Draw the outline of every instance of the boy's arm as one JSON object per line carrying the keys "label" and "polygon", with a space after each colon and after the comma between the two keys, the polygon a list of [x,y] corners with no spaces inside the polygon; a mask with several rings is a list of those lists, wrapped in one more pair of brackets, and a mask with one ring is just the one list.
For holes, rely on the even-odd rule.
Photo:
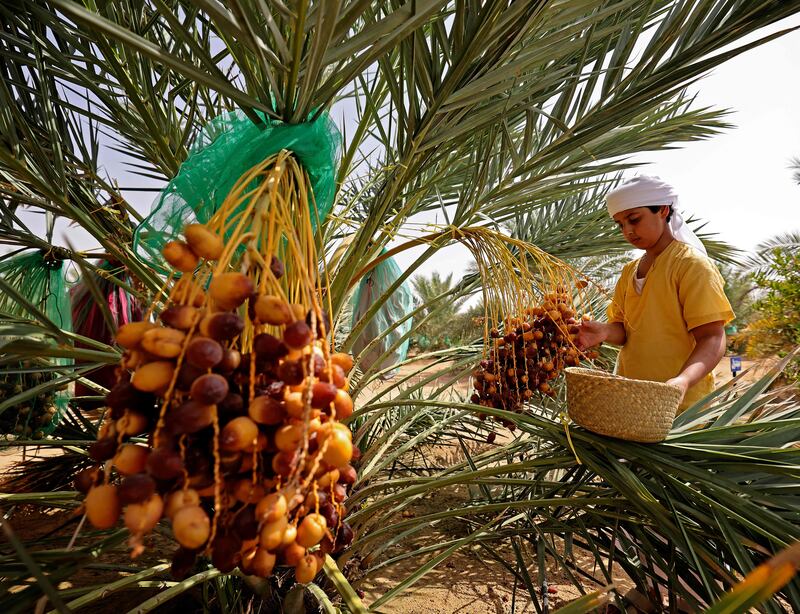
{"label": "boy's arm", "polygon": [[724,354],[726,345],[726,338],[722,321],[716,321],[696,327],[690,331],[695,339],[696,345],[677,376],[665,383],[681,388],[684,397],[690,387],[698,382],[715,368]]}

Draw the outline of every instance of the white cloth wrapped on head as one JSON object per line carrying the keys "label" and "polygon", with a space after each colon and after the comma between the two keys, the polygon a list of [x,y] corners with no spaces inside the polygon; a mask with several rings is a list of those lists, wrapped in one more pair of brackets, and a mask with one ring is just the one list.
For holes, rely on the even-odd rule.
{"label": "white cloth wrapped on head", "polygon": [[673,209],[670,221],[670,228],[674,238],[693,247],[706,254],[706,249],[700,240],[685,222],[677,208],[678,196],[673,186],[654,176],[640,175],[628,180],[607,194],[606,201],[608,212],[611,217],[620,212],[639,207],[668,205]]}

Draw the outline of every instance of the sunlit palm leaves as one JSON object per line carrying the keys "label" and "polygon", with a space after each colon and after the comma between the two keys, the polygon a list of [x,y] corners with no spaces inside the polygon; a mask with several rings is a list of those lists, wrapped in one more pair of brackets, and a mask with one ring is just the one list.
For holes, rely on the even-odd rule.
{"label": "sunlit palm leaves", "polygon": [[[646,578],[663,570],[662,588],[693,603],[695,593],[709,604],[737,579],[737,571],[751,571],[765,553],[774,552],[800,538],[800,528],[794,520],[800,507],[796,487],[800,461],[797,432],[800,416],[796,401],[778,402],[763,391],[777,374],[777,369],[748,390],[734,395],[729,385],[703,414],[689,409],[663,445],[639,445],[601,437],[572,427],[569,445],[563,423],[539,417],[493,412],[514,420],[522,434],[506,445],[488,447],[454,466],[422,470],[393,465],[391,474],[373,478],[349,504],[356,507],[351,520],[363,531],[355,552],[382,553],[448,519],[460,519],[475,531],[494,518],[493,532],[474,536],[476,542],[493,550],[512,535],[521,538],[533,559],[539,545],[560,562],[566,572],[577,574],[572,553],[552,539],[571,534],[570,541],[597,556],[596,582],[606,584],[614,573],[607,565],[619,565],[646,592]],[[405,409],[400,415],[415,416],[414,423],[421,424],[420,414],[429,413],[446,423],[449,402],[402,400],[370,404],[361,409],[368,414]],[[389,523],[389,519],[435,492],[454,494],[467,485],[478,486],[462,504],[412,515],[407,519]],[[791,604],[799,601],[797,581],[787,587],[785,595]],[[386,424],[383,439],[394,436],[395,420]],[[431,553],[444,549],[446,544],[431,544]],[[780,611],[777,605],[769,605],[769,611]],[[470,438],[467,428],[459,436]]]}
{"label": "sunlit palm leaves", "polygon": [[[52,230],[56,215],[86,232],[133,277],[129,290],[146,298],[160,285],[158,277],[138,260],[128,244],[138,215],[124,197],[132,192],[105,173],[103,158],[113,148],[148,188],[176,175],[199,128],[220,112],[237,107],[296,123],[327,109],[347,114],[338,205],[320,233],[321,253],[337,258],[330,290],[336,320],[346,309],[356,275],[392,241],[428,231],[433,212],[453,226],[498,225],[564,259],[587,266],[603,282],[625,247],[602,211],[602,192],[631,164],[630,155],[707,137],[726,127],[720,111],[694,108],[683,90],[715,65],[764,40],[756,31],[800,10],[800,2],[717,0],[507,1],[313,2],[130,0],[100,3],[65,0],[11,0],[0,7],[0,242],[12,248],[49,248],[53,235],[31,228],[29,211],[51,215],[44,228]],[[612,441],[573,429],[571,450],[555,405],[505,417],[516,422],[518,438],[473,454],[455,466],[416,465],[428,446],[482,441],[492,429],[451,387],[475,366],[475,348],[457,348],[431,354],[418,370],[376,390],[373,365],[358,365],[353,385],[360,407],[353,420],[365,455],[353,517],[362,530],[354,555],[377,543],[385,554],[443,518],[458,518],[467,532],[426,551],[439,557],[424,563],[398,590],[410,584],[456,548],[477,547],[488,553],[511,537],[515,552],[509,568],[539,607],[527,569],[548,554],[577,577],[567,554],[548,538],[561,535],[593,552],[601,566],[612,559],[640,584],[660,566],[674,592],[692,598],[676,581],[673,565],[682,565],[692,590],[707,600],[796,534],[797,405],[765,406],[770,396],[717,397],[711,414],[687,413],[667,443],[650,447]],[[118,358],[116,349],[67,333],[29,309],[27,317],[3,318],[4,365],[28,356],[75,358],[66,380]],[[99,550],[120,544],[122,531],[92,545],[93,534],[73,552],[37,550],[32,559],[57,583]],[[463,502],[451,509],[394,523],[395,514],[446,486],[472,486]],[[0,562],[10,584],[32,574],[6,552]],[[401,284],[450,241],[431,244],[396,283]],[[455,302],[480,288],[469,274],[442,301]],[[14,607],[32,604],[44,588],[33,585],[14,597]],[[59,254],[90,270],[89,255],[74,245]],[[37,498],[73,507],[74,493]],[[599,585],[607,585],[609,569],[597,567]],[[797,604],[797,586],[792,583],[783,594]],[[158,571],[143,569],[137,582],[147,582]],[[651,569],[636,562],[639,550],[646,552]],[[724,246],[711,244],[713,254],[729,257]],[[421,323],[428,304],[412,316]],[[212,580],[213,570],[193,582]],[[372,306],[376,312],[391,290]],[[747,424],[735,422],[762,412]]]}
{"label": "sunlit palm leaves", "polygon": [[800,157],[794,157],[791,162],[790,167],[793,171],[793,179],[796,183],[800,184]]}
{"label": "sunlit palm leaves", "polygon": [[757,245],[753,253],[743,264],[742,268],[744,272],[759,275],[769,276],[774,275],[773,268],[773,262],[775,250],[786,250],[790,253],[800,248],[800,232],[795,231],[780,234],[772,238]]}

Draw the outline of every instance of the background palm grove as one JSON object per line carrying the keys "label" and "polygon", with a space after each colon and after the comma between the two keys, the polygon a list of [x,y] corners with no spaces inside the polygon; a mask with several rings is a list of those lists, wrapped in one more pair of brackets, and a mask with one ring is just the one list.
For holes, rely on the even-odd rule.
{"label": "background palm grove", "polygon": [[[345,110],[335,208],[316,232],[330,275],[329,292],[340,351],[350,351],[372,317],[417,268],[454,240],[451,232],[427,243],[425,250],[351,328],[349,302],[360,272],[386,248],[433,231],[432,212],[449,227],[494,226],[573,264],[601,283],[613,279],[626,246],[605,213],[601,198],[634,153],[711,137],[726,126],[721,111],[693,106],[683,89],[716,65],[778,35],[758,31],[800,10],[800,1],[684,0],[326,0],[185,0],[4,0],[0,8],[0,239],[6,248],[0,287],[0,377],[7,382],[0,405],[12,447],[36,444],[64,451],[12,471],[0,496],[6,541],[0,544],[0,609],[7,613],[48,609],[107,611],[123,602],[140,613],[187,603],[200,612],[358,609],[358,601],[342,579],[305,590],[280,574],[264,585],[202,565],[182,584],[169,579],[169,527],[158,527],[155,553],[131,562],[124,550],[125,530],[96,531],[83,524],[72,480],[96,434],[106,384],[96,373],[121,357],[110,336],[87,335],[86,310],[95,314],[94,330],[107,330],[152,301],[163,280],[132,249],[133,231],[143,217],[126,199],[131,172],[146,186],[174,178],[203,125],[229,109],[295,123],[332,108]],[[397,565],[403,572],[368,605],[377,611],[392,611],[392,599],[461,549],[502,565],[515,588],[516,607],[547,610],[546,569],[554,570],[588,593],[624,576],[645,595],[654,580],[669,609],[680,599],[705,608],[765,559],[800,538],[800,403],[773,385],[783,363],[745,390],[727,386],[680,416],[664,444],[644,445],[609,439],[572,427],[569,442],[561,418],[563,397],[535,399],[519,414],[473,406],[453,383],[469,374],[481,358],[480,329],[473,344],[442,340],[386,383],[384,361],[358,361],[350,387],[358,408],[349,423],[362,454],[347,516],[358,537],[337,562],[352,585],[368,585],[371,573]],[[384,357],[481,289],[477,275],[429,284],[404,336],[387,330],[360,354],[382,347]],[[58,291],[49,280],[35,293],[31,274],[18,257],[33,254],[50,268],[80,271],[83,309],[72,307],[71,324],[48,303]],[[60,424],[49,435],[24,421],[24,409],[43,398],[55,406],[69,393],[81,397],[60,409]],[[45,535],[27,536],[26,523],[44,508],[66,510],[61,523]],[[795,579],[761,608],[783,613],[800,604],[800,584]],[[91,245],[53,245],[56,227],[91,235]],[[709,252],[722,262],[736,263],[736,251],[709,238]],[[122,182],[105,170],[112,153],[128,165]],[[478,411],[495,415],[514,429],[478,419]],[[430,450],[453,450],[446,463]],[[592,297],[601,314],[604,296]]]}

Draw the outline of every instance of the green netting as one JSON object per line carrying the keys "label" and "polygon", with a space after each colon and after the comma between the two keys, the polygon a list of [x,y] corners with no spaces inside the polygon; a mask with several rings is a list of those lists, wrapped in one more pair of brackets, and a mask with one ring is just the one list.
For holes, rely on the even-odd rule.
{"label": "green netting", "polygon": [[309,175],[313,195],[320,220],[324,220],[330,211],[334,199],[336,171],[339,160],[340,133],[327,113],[322,113],[316,121],[297,124],[287,124],[271,121],[262,114],[263,124],[255,124],[240,110],[218,116],[206,125],[199,135],[177,174],[161,192],[147,218],[139,225],[134,234],[134,250],[155,269],[163,272],[161,250],[167,242],[180,237],[183,227],[190,222],[206,223],[217,210],[235,184],[244,173],[268,157],[284,149],[292,151]]}
{"label": "green netting", "polygon": [[[409,282],[404,282],[393,292],[370,320],[354,343],[352,349],[354,355],[359,356],[359,363],[372,366],[379,362],[377,370],[391,369],[381,376],[387,378],[392,377],[396,371],[390,367],[404,361],[408,353],[410,338],[400,341],[411,330],[413,319],[409,318],[401,323],[396,325],[414,310],[414,297]],[[351,329],[364,318],[367,312],[397,280],[403,272],[392,257],[380,263],[361,279],[354,295]],[[377,342],[370,346],[377,338]]]}
{"label": "green netting", "polygon": [[[68,283],[65,278],[63,262],[47,254],[38,251],[18,253],[0,260],[0,276],[34,306],[44,313],[56,326],[66,331],[72,331],[71,312]],[[50,389],[29,397],[7,408],[0,413],[0,432],[25,436],[41,436],[49,434],[54,430],[69,401],[68,391]],[[70,359],[52,359],[44,366],[40,360],[21,360],[17,363],[6,363],[0,375],[0,397],[3,403],[38,386],[46,386],[47,382],[58,376],[53,368],[72,363]],[[7,294],[0,297],[0,313],[30,320],[31,314],[26,306]]]}

